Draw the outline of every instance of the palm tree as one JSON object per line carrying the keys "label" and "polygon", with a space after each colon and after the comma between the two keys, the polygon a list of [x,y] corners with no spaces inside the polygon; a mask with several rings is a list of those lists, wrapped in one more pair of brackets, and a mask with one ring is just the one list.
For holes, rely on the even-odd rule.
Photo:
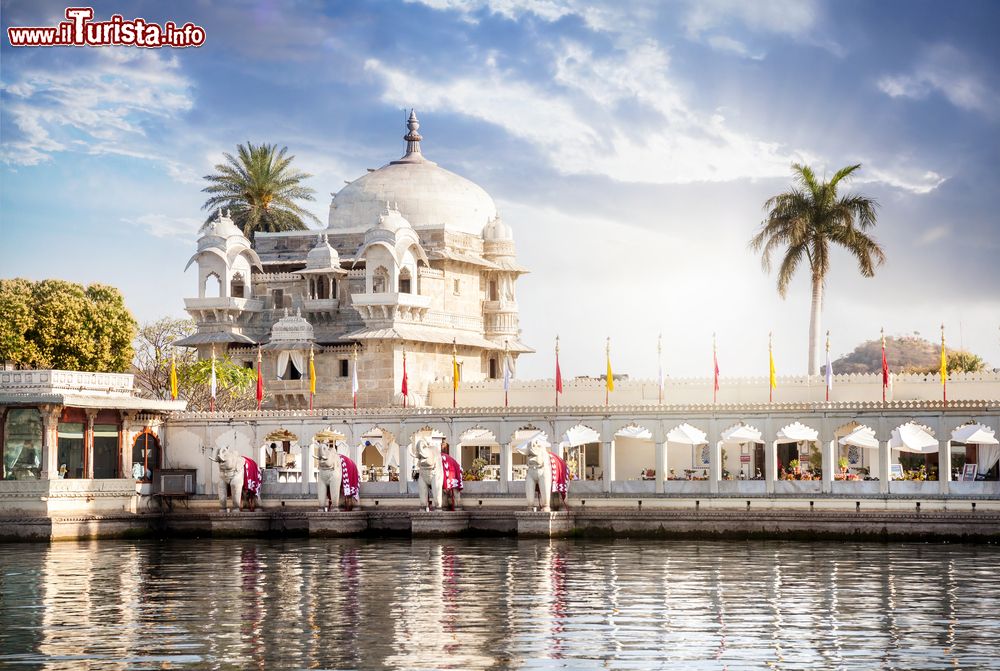
{"label": "palm tree", "polygon": [[233,222],[251,239],[256,231],[271,232],[308,229],[303,219],[320,222],[315,216],[298,205],[297,200],[313,200],[314,190],[299,183],[310,175],[289,167],[294,156],[286,156],[287,146],[278,150],[276,145],[262,144],[256,146],[249,142],[238,146],[238,157],[225,153],[226,162],[215,166],[216,173],[203,177],[211,183],[201,191],[212,194],[201,208],[211,211],[206,223],[212,219],[216,208],[223,207],[230,209]]}
{"label": "palm tree", "polygon": [[876,268],[885,262],[885,254],[880,245],[865,232],[876,225],[878,204],[874,199],[861,195],[851,194],[838,197],[837,189],[839,184],[861,168],[860,163],[839,169],[830,181],[818,181],[810,167],[793,163],[792,168],[797,185],[791,190],[768,199],[764,205],[766,216],[759,231],[750,242],[751,249],[762,252],[762,265],[766,273],[771,270],[771,254],[780,247],[785,248],[777,276],[777,290],[783,299],[793,276],[804,257],[808,261],[812,285],[812,297],[809,332],[809,355],[808,374],[815,375],[819,372],[822,297],[826,278],[830,266],[830,243],[843,247],[856,258],[861,275],[872,278]]}

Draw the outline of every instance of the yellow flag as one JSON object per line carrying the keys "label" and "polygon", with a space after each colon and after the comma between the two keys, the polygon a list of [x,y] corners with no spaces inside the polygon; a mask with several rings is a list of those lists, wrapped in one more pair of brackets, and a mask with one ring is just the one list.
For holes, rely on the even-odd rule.
{"label": "yellow flag", "polygon": [[312,349],[310,351],[309,369],[310,387],[310,393],[315,395],[316,391],[316,376],[314,362],[314,357]]}
{"label": "yellow flag", "polygon": [[946,383],[948,373],[947,370],[947,364],[946,351],[944,343],[942,341],[941,351],[940,368],[939,372],[942,386]]}
{"label": "yellow flag", "polygon": [[776,377],[775,366],[773,356],[773,352],[769,351],[769,359],[770,381],[770,387],[774,390],[777,386],[776,381]]}
{"label": "yellow flag", "polygon": [[178,396],[178,387],[176,367],[175,357],[172,355],[170,374],[170,380],[171,400],[177,400]]}
{"label": "yellow flag", "polygon": [[606,383],[608,391],[614,391],[614,381],[611,363],[610,360],[610,356],[608,353],[607,358],[607,364]]}
{"label": "yellow flag", "polygon": [[456,356],[453,353],[453,389],[456,390],[458,389],[459,375],[459,368]]}

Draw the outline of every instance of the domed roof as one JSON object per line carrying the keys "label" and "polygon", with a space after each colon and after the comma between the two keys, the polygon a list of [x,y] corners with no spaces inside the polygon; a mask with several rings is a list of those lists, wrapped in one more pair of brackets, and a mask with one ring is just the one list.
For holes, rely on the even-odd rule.
{"label": "domed roof", "polygon": [[249,247],[249,242],[240,229],[235,224],[228,213],[219,208],[216,218],[206,223],[201,229],[202,234],[198,241],[200,247],[210,244],[217,246],[224,246],[227,241],[231,238],[237,238],[241,239],[233,242],[245,243]]}
{"label": "domed roof", "polygon": [[497,216],[496,204],[486,191],[474,183],[437,165],[423,157],[420,148],[419,122],[412,111],[407,126],[407,151],[403,157],[365,175],[348,184],[335,195],[330,207],[328,229],[339,233],[365,231],[383,210],[386,202],[395,202],[401,214],[416,229],[443,229],[480,235],[484,226]]}
{"label": "domed roof", "polygon": [[339,254],[328,242],[326,234],[321,234],[316,245],[308,253],[306,259],[306,270],[311,271],[319,271],[340,270],[340,265]]}
{"label": "domed roof", "polygon": [[503,223],[499,215],[498,215],[483,228],[482,234],[483,238],[488,241],[501,240],[513,240],[512,229]]}

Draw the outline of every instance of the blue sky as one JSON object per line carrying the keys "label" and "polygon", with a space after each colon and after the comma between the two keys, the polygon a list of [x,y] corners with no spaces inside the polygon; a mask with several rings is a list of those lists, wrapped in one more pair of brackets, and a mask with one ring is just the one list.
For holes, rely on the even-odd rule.
{"label": "blue sky", "polygon": [[[792,161],[807,162],[823,173],[857,161],[865,167],[851,187],[882,203],[876,235],[890,258],[874,279],[861,279],[846,252],[834,255],[822,327],[832,329],[834,356],[879,333],[936,335],[944,321],[952,344],[962,344],[1000,367],[1000,217],[996,203],[1000,157],[1000,47],[995,37],[1000,5],[994,2],[811,2],[807,0],[607,3],[429,0],[422,2],[95,3],[95,16],[198,23],[208,31],[206,45],[196,49],[74,48],[12,49],[4,36],[0,52],[1,276],[52,277],[119,285],[140,321],[183,314],[183,297],[196,293],[194,271],[183,274],[203,214],[202,176],[240,141],[286,144],[318,193],[310,208],[324,223],[331,191],[402,153],[404,109],[417,108],[427,157],[487,188],[515,233],[520,261],[534,271],[518,283],[524,340],[540,351],[520,363],[520,377],[550,377],[552,338],[560,333],[566,375],[602,373],[604,338],[612,337],[615,371],[654,377],[656,336],[663,332],[665,369],[675,376],[710,375],[712,331],[718,333],[722,375],[766,375],[768,330],[774,330],[778,374],[805,372],[810,287],[803,274],[783,301],[745,244],[761,222],[764,199],[787,188]],[[2,26],[57,24],[65,4],[2,2]]]}

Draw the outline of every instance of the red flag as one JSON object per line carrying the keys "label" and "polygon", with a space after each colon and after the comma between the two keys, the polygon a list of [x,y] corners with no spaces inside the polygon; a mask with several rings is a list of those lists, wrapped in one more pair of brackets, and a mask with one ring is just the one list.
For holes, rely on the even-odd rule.
{"label": "red flag", "polygon": [[405,398],[408,394],[408,380],[406,364],[406,358],[404,354],[403,361],[403,368],[401,388],[401,392],[404,397],[404,404],[405,402]]}
{"label": "red flag", "polygon": [[556,371],[555,384],[557,393],[563,393],[563,386],[558,354],[557,352],[556,357]]}
{"label": "red flag", "polygon": [[262,360],[260,347],[258,347],[257,370],[257,383],[256,392],[257,410],[261,409],[262,402],[264,395],[264,385],[261,367]]}
{"label": "red flag", "polygon": [[885,341],[884,334],[882,337],[882,381],[883,387],[882,389],[883,403],[886,399],[886,389],[889,383],[889,369],[886,354]]}

